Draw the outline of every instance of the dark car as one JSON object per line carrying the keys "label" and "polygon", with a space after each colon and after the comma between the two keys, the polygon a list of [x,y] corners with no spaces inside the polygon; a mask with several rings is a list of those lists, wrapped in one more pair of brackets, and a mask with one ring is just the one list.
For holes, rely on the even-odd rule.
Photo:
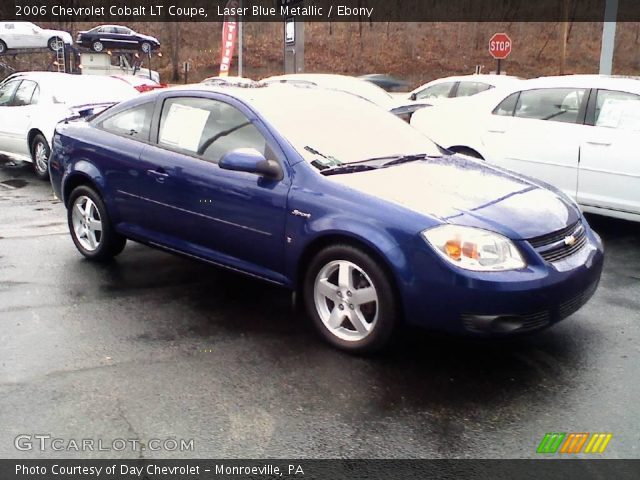
{"label": "dark car", "polygon": [[406,91],[407,87],[410,86],[408,82],[389,75],[383,74],[369,74],[358,77],[364,80],[368,81],[380,87],[389,92],[394,91]]}
{"label": "dark car", "polygon": [[103,25],[94,28],[88,31],[83,31],[79,32],[75,42],[81,46],[88,48],[96,52],[102,52],[106,49],[123,50],[138,50],[147,53],[160,48],[160,42],[154,37],[138,33],[127,27],[114,25]]}
{"label": "dark car", "polygon": [[345,93],[276,84],[253,88],[196,85],[158,90],[120,104],[89,120],[58,124],[49,163],[54,192],[66,205],[71,237],[80,253],[92,260],[106,260],[120,253],[129,239],[243,273],[296,291],[319,331],[333,345],[355,353],[380,349],[403,323],[472,335],[505,335],[543,329],[574,313],[593,295],[603,267],[603,245],[574,202],[560,192],[537,181],[473,160],[440,151],[430,140],[402,121],[367,101]]}

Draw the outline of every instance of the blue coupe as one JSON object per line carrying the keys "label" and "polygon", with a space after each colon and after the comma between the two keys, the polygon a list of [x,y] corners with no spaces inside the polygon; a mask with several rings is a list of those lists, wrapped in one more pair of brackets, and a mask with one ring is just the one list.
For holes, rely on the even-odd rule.
{"label": "blue coupe", "polygon": [[361,98],[323,89],[282,85],[266,85],[250,87],[212,87],[200,84],[152,92],[115,106],[95,116],[58,124],[49,165],[53,190],[67,207],[70,234],[78,250],[89,259],[104,260],[121,253],[128,239],[247,274],[297,291],[319,331],[333,345],[352,352],[374,351],[386,345],[403,322],[438,330],[489,337],[540,330],[572,314],[588,301],[598,285],[603,265],[603,245],[574,202],[561,192],[541,182],[444,151],[401,120]]}

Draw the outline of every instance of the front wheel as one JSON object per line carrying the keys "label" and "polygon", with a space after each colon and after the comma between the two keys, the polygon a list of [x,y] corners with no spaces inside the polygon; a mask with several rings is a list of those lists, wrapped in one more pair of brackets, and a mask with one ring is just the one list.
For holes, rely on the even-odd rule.
{"label": "front wheel", "polygon": [[151,44],[147,42],[143,42],[141,45],[141,51],[147,54],[151,52]]}
{"label": "front wheel", "polygon": [[7,46],[5,42],[1,40],[0,41],[0,54],[2,54],[6,53],[7,49]]}
{"label": "front wheel", "polygon": [[92,43],[92,50],[96,52],[101,52],[104,50],[104,46],[102,42],[98,41],[96,41]]}
{"label": "front wheel", "polygon": [[110,259],[118,254],[125,248],[126,238],[115,232],[108,215],[107,210],[100,196],[92,188],[85,186],[79,186],[72,191],[67,212],[69,229],[74,243],[81,254],[91,260],[102,261]]}
{"label": "front wheel", "polygon": [[50,148],[48,142],[42,134],[36,134],[31,145],[31,151],[34,171],[37,177],[42,180],[46,180],[49,178],[48,165],[48,160],[50,153]]}
{"label": "front wheel", "polygon": [[309,266],[304,282],[304,300],[307,311],[319,331],[328,342],[341,349],[353,353],[369,353],[382,349],[389,343],[398,323],[398,304],[390,278],[376,260],[359,248],[348,245],[336,245],[325,249],[318,253]]}

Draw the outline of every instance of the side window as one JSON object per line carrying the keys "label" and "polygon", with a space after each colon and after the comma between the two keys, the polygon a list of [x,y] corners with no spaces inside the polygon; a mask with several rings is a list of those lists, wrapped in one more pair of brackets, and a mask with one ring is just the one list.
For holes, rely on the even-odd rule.
{"label": "side window", "polygon": [[554,121],[568,123],[576,123],[581,104],[585,93],[585,89],[565,88],[549,88],[524,91],[521,93],[516,106],[514,116],[524,118]]}
{"label": "side window", "polygon": [[131,32],[128,28],[122,27],[115,27],[115,33],[123,35],[129,35]]}
{"label": "side window", "polygon": [[266,142],[263,136],[249,120],[236,108],[223,102],[210,99],[190,97],[167,99],[164,103],[161,117],[158,144],[162,146],[193,155],[197,155],[210,162],[217,163],[224,154],[232,150],[240,148],[253,148],[264,155],[266,150]]}
{"label": "side window", "polygon": [[23,80],[17,89],[13,100],[11,104],[13,106],[23,106],[30,105],[32,100],[33,95],[37,85],[35,82],[27,80]]}
{"label": "side window", "polygon": [[495,108],[492,113],[496,115],[505,116],[513,116],[520,92],[517,92],[510,95],[506,98],[497,106]]}
{"label": "side window", "polygon": [[15,25],[13,24],[6,24],[5,27],[8,30],[15,30]]}
{"label": "side window", "polygon": [[17,88],[21,81],[22,80],[14,80],[8,82],[0,87],[0,106],[9,106],[13,98],[15,92]]}
{"label": "side window", "polygon": [[617,91],[599,90],[597,92],[595,114],[595,126],[614,128],[637,131],[640,130],[640,95]]}
{"label": "side window", "polygon": [[420,99],[439,98],[448,97],[455,82],[446,82],[444,83],[440,83],[426,88],[416,94],[416,98]]}
{"label": "side window", "polygon": [[459,83],[459,84],[456,96],[459,97],[471,96],[494,87],[490,85],[485,83],[479,82],[471,82],[463,81]]}
{"label": "side window", "polygon": [[154,106],[154,102],[150,102],[132,108],[114,115],[101,122],[98,127],[115,134],[128,136],[139,140],[148,141],[149,137],[150,127]]}

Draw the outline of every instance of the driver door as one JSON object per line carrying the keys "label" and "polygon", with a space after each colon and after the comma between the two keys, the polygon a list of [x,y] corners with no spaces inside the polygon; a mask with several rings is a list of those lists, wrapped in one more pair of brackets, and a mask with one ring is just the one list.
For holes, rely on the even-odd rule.
{"label": "driver door", "polygon": [[[140,196],[146,203],[147,214],[143,227],[164,244],[179,245],[179,249],[246,270],[261,269],[260,275],[275,277],[284,270],[283,256],[287,199],[290,184],[284,156],[266,128],[246,107],[211,98],[168,96],[163,102],[155,144],[146,147],[141,156]],[[268,179],[252,173],[220,169],[218,163],[223,154],[239,148],[255,148],[267,158],[278,161],[285,172],[283,180]]]}
{"label": "driver door", "polygon": [[22,79],[15,79],[17,80],[12,80],[0,86],[0,151],[8,153],[12,153],[13,140],[11,131],[13,119],[11,113],[13,108],[12,104],[15,93]]}

